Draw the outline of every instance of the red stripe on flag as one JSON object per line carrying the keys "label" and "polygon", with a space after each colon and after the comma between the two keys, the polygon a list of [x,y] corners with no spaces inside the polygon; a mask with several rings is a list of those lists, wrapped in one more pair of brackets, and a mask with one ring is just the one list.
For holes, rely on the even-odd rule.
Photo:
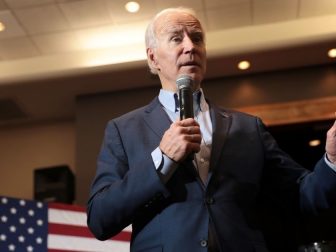
{"label": "red stripe on flag", "polygon": [[131,232],[123,231],[120,232],[120,233],[115,236],[111,238],[111,240],[115,240],[122,241],[130,242],[131,238]]}
{"label": "red stripe on flag", "polygon": [[86,209],[84,207],[76,205],[69,205],[58,203],[48,203],[48,207],[51,208],[61,210],[66,210],[80,212],[86,212]]}
{"label": "red stripe on flag", "polygon": [[[61,224],[49,223],[49,234],[65,235],[72,236],[94,238],[94,237],[87,227],[83,226],[77,226],[65,225]],[[129,242],[131,239],[131,232],[123,231],[118,234],[112,238],[112,240],[125,241]]]}
{"label": "red stripe on flag", "polygon": [[93,238],[93,236],[92,234],[87,227],[83,226],[75,226],[52,223],[49,223],[48,232],[50,234],[66,235],[73,236],[77,236]]}
{"label": "red stripe on flag", "polygon": [[48,252],[81,252],[83,251],[75,250],[64,250],[52,249],[48,249]]}

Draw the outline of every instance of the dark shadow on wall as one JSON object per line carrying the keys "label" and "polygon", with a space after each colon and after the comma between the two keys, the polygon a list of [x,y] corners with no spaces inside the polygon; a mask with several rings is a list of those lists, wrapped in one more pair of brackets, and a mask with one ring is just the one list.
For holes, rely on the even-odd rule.
{"label": "dark shadow on wall", "polygon": [[[284,251],[291,252],[297,252],[299,246],[314,243],[312,242],[332,241],[336,239],[336,207],[330,210],[323,212],[320,217],[310,217],[298,218],[290,214],[285,212],[276,205],[270,207],[267,205],[266,209],[261,214],[265,215],[264,224],[265,231],[271,252],[280,252]],[[269,127],[269,130],[277,141],[280,147],[290,155],[295,160],[300,164],[309,170],[313,170],[316,163],[325,153],[325,143],[327,130],[335,123],[331,120],[327,121],[320,121],[286,125]],[[315,144],[320,143],[315,146],[311,146],[313,140]]]}

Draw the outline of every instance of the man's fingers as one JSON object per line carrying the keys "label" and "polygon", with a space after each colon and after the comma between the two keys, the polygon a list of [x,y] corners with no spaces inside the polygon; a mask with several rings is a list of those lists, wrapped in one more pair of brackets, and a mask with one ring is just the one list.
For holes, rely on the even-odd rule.
{"label": "man's fingers", "polygon": [[194,126],[198,125],[197,126],[199,125],[195,119],[191,118],[189,118],[179,121],[175,122],[178,123],[180,126],[185,127],[190,126]]}
{"label": "man's fingers", "polygon": [[200,134],[192,134],[188,136],[190,142],[199,143],[200,143],[202,139]]}
{"label": "man's fingers", "polygon": [[182,129],[182,133],[190,135],[195,134],[201,133],[200,132],[200,128],[197,126],[188,126],[190,127],[185,127]]}

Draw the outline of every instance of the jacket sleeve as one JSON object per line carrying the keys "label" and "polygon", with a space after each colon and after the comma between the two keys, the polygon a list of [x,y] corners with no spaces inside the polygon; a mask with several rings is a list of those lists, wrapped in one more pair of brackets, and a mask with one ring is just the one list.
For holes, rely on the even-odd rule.
{"label": "jacket sleeve", "polygon": [[294,197],[296,193],[299,199],[299,205],[301,212],[309,214],[317,215],[321,210],[328,209],[336,205],[336,172],[327,165],[323,158],[317,162],[312,172],[302,167],[298,164],[288,155],[280,149],[276,142],[264,126],[260,120],[258,120],[260,134],[263,139],[265,151],[266,167],[266,173],[269,173],[267,177],[272,179],[268,179],[274,191],[281,191],[286,193],[286,197]]}
{"label": "jacket sleeve", "polygon": [[141,209],[147,208],[155,202],[162,199],[168,192],[158,175],[150,155],[144,155],[142,159],[137,162],[136,167],[130,166],[122,137],[118,128],[114,121],[110,121],[106,129],[103,143],[98,159],[96,175],[92,185],[87,208],[87,222],[90,229],[97,239],[104,240],[109,238],[119,233],[122,229],[131,224],[136,217],[141,211]]}
{"label": "jacket sleeve", "polygon": [[312,214],[317,215],[319,211],[323,210],[328,209],[336,205],[336,172],[331,169],[325,162],[323,157],[316,165],[314,171],[306,176],[301,182],[300,191],[301,198],[300,199],[301,207],[303,211]]}

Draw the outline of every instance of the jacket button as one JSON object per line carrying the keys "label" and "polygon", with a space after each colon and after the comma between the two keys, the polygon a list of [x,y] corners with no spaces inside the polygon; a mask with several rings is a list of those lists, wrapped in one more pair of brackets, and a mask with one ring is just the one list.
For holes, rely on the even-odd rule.
{"label": "jacket button", "polygon": [[214,198],[210,197],[207,197],[206,200],[206,204],[210,205],[213,204],[214,204],[215,200],[214,202]]}
{"label": "jacket button", "polygon": [[207,247],[208,243],[208,241],[206,240],[201,240],[200,243],[201,247]]}

